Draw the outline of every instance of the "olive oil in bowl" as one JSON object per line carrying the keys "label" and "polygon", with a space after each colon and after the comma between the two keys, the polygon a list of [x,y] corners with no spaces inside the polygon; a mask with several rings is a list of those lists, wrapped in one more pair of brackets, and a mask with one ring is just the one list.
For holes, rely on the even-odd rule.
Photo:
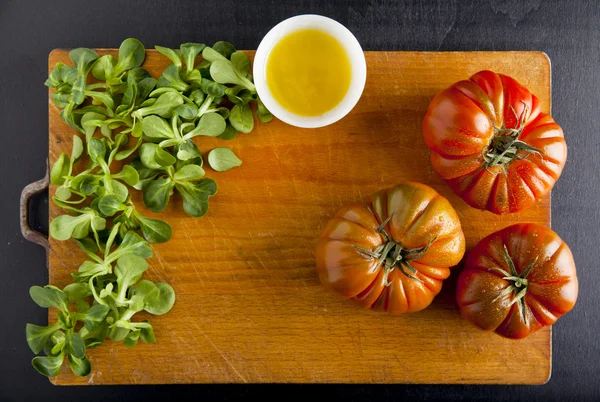
{"label": "olive oil in bowl", "polygon": [[338,40],[331,35],[323,31],[315,29],[303,29],[289,34],[279,41],[272,49],[267,60],[266,71],[266,81],[273,98],[287,110],[301,116],[320,116],[331,110],[343,100],[347,93],[350,86],[351,76],[351,70],[350,61],[345,50]]}
{"label": "olive oil in bowl", "polygon": [[351,111],[358,101],[363,91],[366,79],[366,64],[364,55],[359,43],[349,30],[339,23],[329,18],[317,15],[300,15],[286,20],[275,26],[262,40],[255,56],[253,74],[258,95],[264,104],[276,118],[294,126],[310,128],[320,127],[334,123]]}

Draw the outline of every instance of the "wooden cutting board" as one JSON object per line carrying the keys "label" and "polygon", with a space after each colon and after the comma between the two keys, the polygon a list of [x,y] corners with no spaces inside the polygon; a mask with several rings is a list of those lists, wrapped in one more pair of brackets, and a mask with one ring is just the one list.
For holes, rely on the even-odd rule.
{"label": "wooden cutting board", "polygon": [[[454,300],[456,270],[429,309],[411,315],[391,316],[366,311],[325,291],[316,276],[314,246],[326,221],[344,204],[363,201],[373,192],[406,180],[425,182],[450,200],[459,213],[469,248],[487,234],[520,221],[550,225],[550,196],[526,212],[502,217],[468,207],[432,170],[421,132],[422,119],[431,99],[443,88],[484,68],[513,76],[540,98],[543,112],[549,112],[551,103],[550,59],[542,52],[366,52],[368,76],[364,94],[352,113],[334,125],[318,129],[298,129],[276,121],[257,125],[254,131],[228,142],[213,138],[196,138],[203,155],[216,146],[230,146],[243,161],[243,166],[221,174],[205,166],[208,176],[215,179],[220,187],[205,218],[191,218],[184,214],[178,195],[161,215],[145,210],[139,192],[133,191],[135,204],[147,215],[167,220],[173,227],[172,240],[155,246],[147,279],[171,283],[178,297],[171,312],[160,317],[148,316],[155,329],[157,343],[129,349],[114,341],[89,351],[93,375],[79,379],[67,368],[51,382],[58,384],[218,383],[517,383],[538,384],[548,381],[551,370],[551,328],[543,329],[524,340],[512,341],[477,329],[461,319]],[[61,242],[50,239],[49,282],[61,287],[70,282],[70,275],[85,258],[72,241]],[[70,152],[72,131],[60,118],[56,107],[49,101],[49,155],[51,165],[62,151]],[[169,61],[150,49],[144,66],[157,78]],[[58,61],[68,63],[68,50],[55,50],[49,56],[49,69]],[[51,203],[50,218],[57,216],[61,210]],[[100,55],[109,52],[116,55],[116,50],[99,50]]]}

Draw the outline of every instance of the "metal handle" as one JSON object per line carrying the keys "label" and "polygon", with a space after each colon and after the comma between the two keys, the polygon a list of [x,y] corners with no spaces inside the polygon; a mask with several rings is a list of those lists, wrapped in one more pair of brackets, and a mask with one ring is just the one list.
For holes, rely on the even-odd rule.
{"label": "metal handle", "polygon": [[28,185],[22,190],[20,201],[20,223],[22,235],[28,240],[32,242],[40,245],[49,250],[49,242],[47,236],[32,228],[29,223],[29,202],[32,197],[44,191],[48,190],[49,186],[49,173],[48,164],[46,164],[46,172],[44,178]]}

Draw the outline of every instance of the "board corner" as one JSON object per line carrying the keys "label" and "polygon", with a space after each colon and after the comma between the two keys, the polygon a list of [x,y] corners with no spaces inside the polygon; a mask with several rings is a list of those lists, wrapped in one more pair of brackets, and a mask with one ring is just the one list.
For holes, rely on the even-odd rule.
{"label": "board corner", "polygon": [[56,63],[56,59],[60,58],[60,57],[63,53],[67,52],[67,49],[61,48],[53,48],[48,54],[48,63],[49,67],[51,67]]}
{"label": "board corner", "polygon": [[540,51],[534,51],[532,52],[536,57],[540,59],[540,60],[547,68],[549,72],[551,72],[552,66],[551,58],[547,52],[539,50]]}

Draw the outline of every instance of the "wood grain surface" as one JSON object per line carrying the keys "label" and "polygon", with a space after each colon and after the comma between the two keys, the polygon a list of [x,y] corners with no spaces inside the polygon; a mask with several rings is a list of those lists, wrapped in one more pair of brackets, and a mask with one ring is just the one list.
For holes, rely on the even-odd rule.
{"label": "wood grain surface", "polygon": [[[536,207],[522,213],[502,217],[467,207],[431,169],[420,127],[427,105],[439,90],[484,68],[513,76],[540,98],[543,112],[550,111],[550,60],[541,52],[366,52],[368,75],[365,91],[356,108],[342,121],[321,129],[297,129],[277,121],[256,125],[255,130],[228,142],[213,138],[195,138],[204,155],[215,146],[230,146],[243,161],[243,166],[220,174],[206,166],[207,176],[215,179],[220,187],[205,218],[191,218],[184,214],[177,194],[164,212],[156,215],[144,209],[141,194],[132,189],[135,204],[145,214],[167,220],[173,226],[173,238],[168,243],[156,245],[146,278],[171,283],[178,297],[170,314],[149,318],[154,327],[158,343],[129,349],[113,341],[88,352],[93,368],[91,377],[77,378],[66,368],[52,383],[61,384],[214,383],[545,383],[551,372],[551,328],[545,328],[524,340],[512,341],[478,330],[460,318],[454,299],[456,270],[429,309],[411,315],[391,316],[364,310],[323,290],[314,268],[314,245],[326,221],[344,204],[363,201],[374,191],[407,180],[425,182],[447,197],[459,212],[469,248],[487,234],[519,221],[550,225],[550,197],[543,199]],[[72,242],[50,241],[49,283],[64,287],[85,256]],[[52,164],[62,151],[70,151],[73,131],[60,119],[57,108],[49,101],[49,157]],[[148,51],[145,66],[156,78],[169,62],[154,51]],[[49,68],[59,61],[68,62],[67,50],[54,50],[49,56]],[[51,220],[61,211],[50,203]]]}

